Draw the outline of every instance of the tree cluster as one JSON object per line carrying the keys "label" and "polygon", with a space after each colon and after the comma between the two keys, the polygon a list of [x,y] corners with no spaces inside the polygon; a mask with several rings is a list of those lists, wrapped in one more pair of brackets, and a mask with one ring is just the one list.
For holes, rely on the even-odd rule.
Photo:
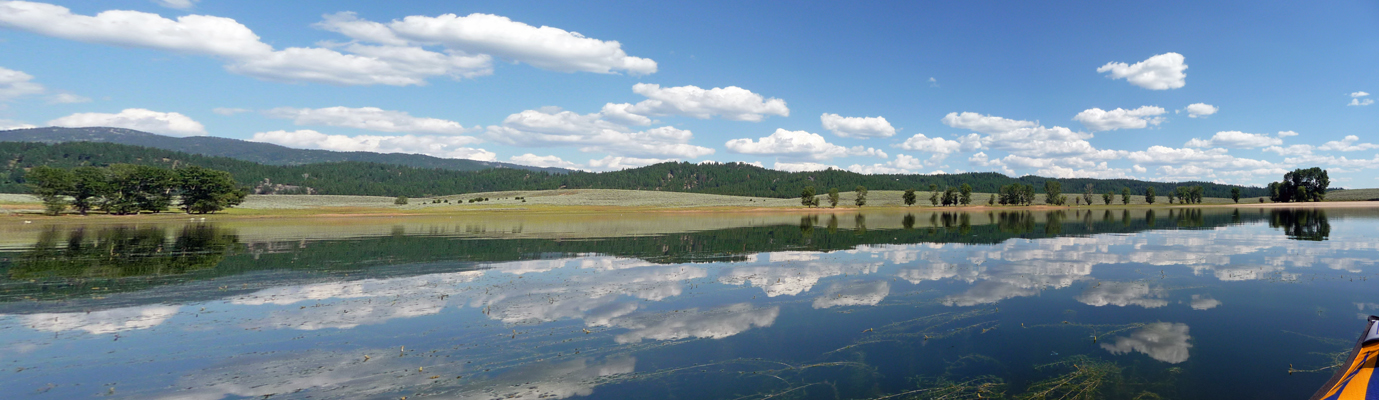
{"label": "tree cluster", "polygon": [[1319,202],[1324,200],[1330,183],[1327,171],[1317,167],[1305,169],[1297,169],[1284,175],[1282,182],[1271,182],[1267,188],[1270,199],[1275,202]]}
{"label": "tree cluster", "polygon": [[1176,187],[1173,192],[1169,192],[1170,203],[1173,203],[1176,197],[1178,204],[1199,204],[1202,202],[1203,192],[1203,188],[1200,186],[1192,186],[1190,187]]}
{"label": "tree cluster", "polygon": [[1034,185],[1020,184],[1016,184],[1001,186],[998,195],[998,202],[1002,205],[1029,205],[1033,203],[1035,196]]}
{"label": "tree cluster", "polygon": [[58,215],[69,207],[84,216],[94,209],[117,215],[137,214],[141,212],[162,212],[174,205],[174,200],[178,200],[177,207],[185,212],[199,214],[212,213],[240,204],[248,192],[240,187],[229,173],[195,166],[172,170],[149,166],[124,164],[116,164],[105,168],[87,166],[68,169],[39,166],[28,171],[25,178],[33,193],[43,200],[47,215]]}

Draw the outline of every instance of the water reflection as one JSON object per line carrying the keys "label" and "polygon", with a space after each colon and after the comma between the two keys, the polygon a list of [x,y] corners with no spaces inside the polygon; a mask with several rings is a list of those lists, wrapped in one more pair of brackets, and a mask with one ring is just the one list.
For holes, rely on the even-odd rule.
{"label": "water reflection", "polygon": [[[1002,379],[1012,395],[1060,374],[1033,367],[1069,361],[1124,371],[1124,381],[1182,386],[1181,393],[1197,393],[1191,382],[1160,379],[1170,372],[1246,391],[1293,394],[1282,382],[1246,383],[1218,373],[1229,364],[1254,377],[1290,363],[1324,365],[1331,338],[1352,335],[1346,324],[1376,308],[1368,278],[1379,258],[1374,219],[1339,217],[1333,231],[1325,214],[1218,209],[1159,209],[1158,230],[1149,229],[1154,209],[1072,211],[843,215],[843,233],[835,215],[791,217],[777,224],[665,235],[599,239],[462,239],[402,234],[363,239],[244,242],[233,232],[211,228],[54,231],[32,248],[3,255],[4,288],[31,298],[0,303],[0,340],[15,373],[5,386],[49,391],[55,399],[90,395],[91,376],[119,376],[119,395],[135,398],[414,398],[638,398],[813,397],[874,398],[914,390],[914,382]],[[201,264],[211,255],[219,259],[210,267],[131,267],[152,257]],[[1233,359],[1242,329],[1272,347]],[[33,296],[45,285],[87,289],[82,295]],[[1240,326],[1216,326],[1225,315]],[[44,386],[71,380],[84,386]],[[1311,234],[1326,240],[1294,240]]]}
{"label": "water reflection", "polygon": [[1283,230],[1290,238],[1298,240],[1323,241],[1327,239],[1330,234],[1331,228],[1324,209],[1290,209],[1286,210],[1270,210],[1269,226]]}
{"label": "water reflection", "polygon": [[1110,343],[1104,343],[1099,346],[1115,355],[1125,354],[1133,351],[1145,354],[1156,360],[1172,364],[1177,364],[1187,361],[1189,357],[1189,348],[1193,347],[1188,341],[1192,338],[1188,333],[1188,325],[1181,323],[1156,322],[1147,325],[1133,332],[1128,336],[1114,338]]}

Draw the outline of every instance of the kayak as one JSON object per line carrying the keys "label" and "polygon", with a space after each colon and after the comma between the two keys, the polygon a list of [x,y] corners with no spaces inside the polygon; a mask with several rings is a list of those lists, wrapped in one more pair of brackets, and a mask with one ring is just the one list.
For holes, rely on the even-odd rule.
{"label": "kayak", "polygon": [[1379,359],[1379,316],[1369,316],[1367,322],[1366,329],[1357,342],[1348,359],[1326,384],[1321,387],[1310,399],[1314,400],[1379,400],[1379,375],[1375,374],[1376,364]]}

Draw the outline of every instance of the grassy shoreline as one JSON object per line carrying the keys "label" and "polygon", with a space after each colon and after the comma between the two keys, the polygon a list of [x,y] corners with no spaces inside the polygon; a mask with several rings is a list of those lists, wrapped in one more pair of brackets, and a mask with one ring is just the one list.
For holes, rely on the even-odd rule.
{"label": "grassy shoreline", "polygon": [[[842,193],[838,207],[827,207],[827,196],[819,196],[825,206],[814,208],[802,207],[798,198],[786,199],[669,192],[592,189],[570,190],[492,192],[410,199],[409,205],[395,205],[392,197],[362,196],[250,196],[243,205],[214,214],[190,215],[177,212],[118,216],[95,213],[84,217],[69,214],[53,217],[41,215],[42,206],[37,199],[26,195],[0,195],[0,218],[54,220],[68,218],[83,220],[162,220],[299,217],[333,218],[348,217],[400,217],[497,214],[510,214],[699,213],[725,212],[740,213],[853,213],[861,211],[908,212],[952,211],[956,212],[1078,210],[1197,207],[1292,208],[1379,207],[1379,201],[1330,201],[1319,203],[1259,203],[1258,198],[1241,199],[1240,203],[1220,198],[1205,198],[1203,204],[1188,205],[1169,204],[1165,197],[1153,204],[1144,203],[1144,196],[1133,196],[1130,205],[1120,203],[1118,195],[1110,205],[1102,204],[1100,195],[1094,195],[1094,204],[1056,206],[1041,204],[1042,196],[1031,206],[986,205],[987,193],[973,193],[974,204],[966,206],[930,206],[929,192],[917,192],[918,203],[908,207],[901,202],[901,191],[871,191],[865,207],[853,206],[853,192]],[[1346,196],[1343,190],[1336,196],[1338,200],[1361,196]],[[469,202],[472,198],[487,198],[487,201]]]}

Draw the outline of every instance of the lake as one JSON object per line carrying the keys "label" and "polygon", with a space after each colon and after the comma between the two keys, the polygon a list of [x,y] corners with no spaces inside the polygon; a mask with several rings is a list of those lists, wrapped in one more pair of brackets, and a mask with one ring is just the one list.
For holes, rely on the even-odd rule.
{"label": "lake", "polygon": [[1368,281],[1379,269],[1379,208],[1320,209],[1194,208],[979,212],[932,212],[799,214],[670,213],[272,220],[251,220],[77,224],[74,216],[54,225],[8,223],[0,232],[0,391],[8,398],[257,399],[562,399],[566,398],[729,399],[940,398],[1215,398],[1304,399],[1319,387],[1350,349],[1369,314],[1379,314],[1379,284]]}

